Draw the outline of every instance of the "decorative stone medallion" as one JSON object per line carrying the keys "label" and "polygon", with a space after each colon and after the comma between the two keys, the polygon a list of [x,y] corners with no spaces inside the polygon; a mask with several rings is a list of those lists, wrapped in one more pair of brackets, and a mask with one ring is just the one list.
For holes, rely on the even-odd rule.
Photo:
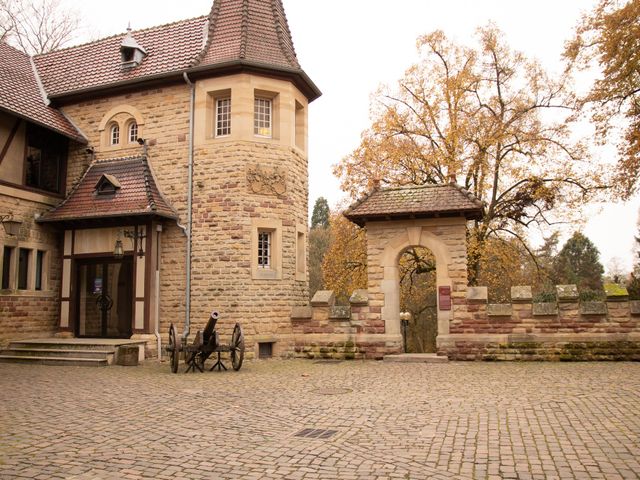
{"label": "decorative stone medallion", "polygon": [[247,180],[249,189],[252,193],[259,194],[280,196],[285,194],[287,190],[286,181],[286,173],[282,170],[278,168],[268,168],[255,165],[247,168]]}

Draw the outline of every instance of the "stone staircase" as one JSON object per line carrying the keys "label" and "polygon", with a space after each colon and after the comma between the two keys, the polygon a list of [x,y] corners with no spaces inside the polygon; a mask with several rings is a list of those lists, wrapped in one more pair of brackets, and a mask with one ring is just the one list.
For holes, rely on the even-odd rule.
{"label": "stone staircase", "polygon": [[6,350],[0,350],[0,362],[7,363],[20,363],[50,365],[89,366],[97,367],[110,365],[116,362],[118,355],[119,348],[124,345],[141,345],[145,343],[125,340],[79,339],[65,339],[51,338],[47,339],[24,340],[11,342]]}
{"label": "stone staircase", "polygon": [[404,354],[385,355],[382,360],[386,362],[405,363],[448,363],[448,357],[444,356],[437,355],[436,353],[421,353],[417,354],[408,353]]}

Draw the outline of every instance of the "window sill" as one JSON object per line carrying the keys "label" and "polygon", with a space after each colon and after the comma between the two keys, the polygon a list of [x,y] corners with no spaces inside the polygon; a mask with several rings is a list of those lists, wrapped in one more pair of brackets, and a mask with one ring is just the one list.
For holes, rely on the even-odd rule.
{"label": "window sill", "polygon": [[0,296],[10,297],[38,297],[55,298],[55,292],[48,290],[24,290],[4,289],[0,289]]}
{"label": "window sill", "polygon": [[255,273],[253,278],[259,280],[279,280],[280,278],[279,272],[276,270],[270,269],[258,268]]}

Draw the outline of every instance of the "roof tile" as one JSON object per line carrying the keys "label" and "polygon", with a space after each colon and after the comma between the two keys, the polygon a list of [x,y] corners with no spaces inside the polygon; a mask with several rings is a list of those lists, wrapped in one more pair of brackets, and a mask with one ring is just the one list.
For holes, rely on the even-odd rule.
{"label": "roof tile", "polygon": [[483,206],[482,202],[460,186],[453,184],[429,185],[376,189],[364,198],[354,204],[345,212],[345,216],[350,220],[359,225],[363,225],[369,220],[384,218],[396,219],[403,218],[419,218],[440,216],[463,215],[467,218],[477,218],[482,214]]}
{"label": "roof tile", "polygon": [[0,42],[0,109],[51,129],[85,144],[86,140],[60,111],[47,105],[37,81],[30,57],[5,43]]}
{"label": "roof tile", "polygon": [[[40,218],[39,222],[57,222],[83,220],[94,220],[109,217],[136,215],[158,216],[175,219],[179,216],[165,199],[159,190],[149,166],[146,157],[129,157],[125,158],[98,161],[93,163],[63,202]],[[115,194],[105,195],[96,195],[96,185],[103,176],[107,178],[115,178],[120,187],[116,190]]]}

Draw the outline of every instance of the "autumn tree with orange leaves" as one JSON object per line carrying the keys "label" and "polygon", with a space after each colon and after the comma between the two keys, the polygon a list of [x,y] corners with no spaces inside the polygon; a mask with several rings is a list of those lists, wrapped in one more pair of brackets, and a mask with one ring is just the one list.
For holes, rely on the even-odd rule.
{"label": "autumn tree with orange leaves", "polygon": [[322,272],[324,288],[334,291],[339,304],[348,304],[348,299],[354,290],[367,288],[367,256],[365,231],[345,218],[341,213],[331,215],[329,223],[329,231],[331,242],[324,256],[322,267]]}
{"label": "autumn tree with orange leaves", "polygon": [[579,99],[582,111],[588,113],[596,127],[596,138],[603,144],[617,138],[618,155],[617,172],[611,184],[617,194],[626,199],[638,191],[640,180],[640,0],[601,0],[592,12],[584,16],[576,29],[575,36],[567,43],[564,54],[569,63],[568,70],[579,70],[598,65],[600,72],[588,93]]}
{"label": "autumn tree with orange leaves", "polygon": [[469,280],[473,285],[478,279],[482,253],[486,240],[493,236],[508,236],[520,239],[524,248],[528,248],[523,233],[532,225],[549,226],[560,214],[575,212],[574,207],[588,201],[603,183],[598,167],[590,164],[590,157],[584,144],[572,139],[567,119],[575,102],[565,76],[558,79],[550,77],[538,63],[508,48],[498,28],[491,25],[478,30],[478,46],[472,48],[454,44],[440,30],[419,38],[417,44],[421,60],[408,69],[396,88],[382,88],[376,96],[371,127],[362,134],[360,146],[333,168],[341,180],[343,189],[355,198],[372,189],[376,180],[384,186],[448,183],[450,176],[485,203],[485,214],[470,230],[469,253]]}

